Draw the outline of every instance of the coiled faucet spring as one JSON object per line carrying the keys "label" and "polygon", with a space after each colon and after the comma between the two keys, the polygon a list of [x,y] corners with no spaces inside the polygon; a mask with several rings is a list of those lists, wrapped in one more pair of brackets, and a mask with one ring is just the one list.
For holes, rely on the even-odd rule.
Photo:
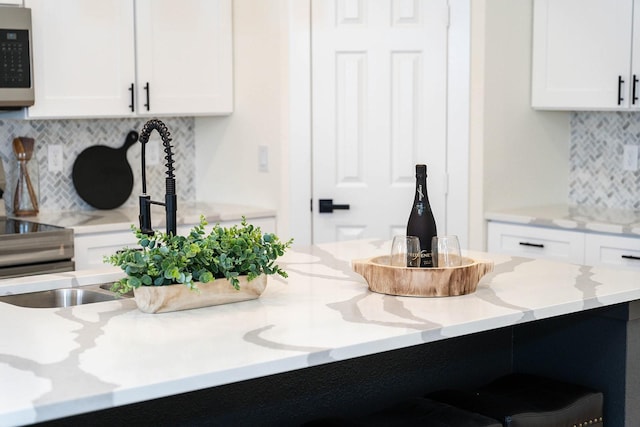
{"label": "coiled faucet spring", "polygon": [[[139,219],[140,221],[140,228],[143,233],[150,235],[154,233],[151,224],[150,204],[155,204],[165,206],[166,218],[166,229],[167,234],[176,235],[177,200],[175,179],[174,172],[174,163],[172,150],[170,133],[166,125],[161,121],[157,119],[152,119],[145,124],[139,135],[139,140],[142,145],[141,153],[142,193],[139,197],[140,211]],[[154,129],[158,131],[164,145],[166,173],[167,176],[165,180],[166,188],[164,203],[152,201],[146,191],[146,155],[145,148],[151,133]]]}

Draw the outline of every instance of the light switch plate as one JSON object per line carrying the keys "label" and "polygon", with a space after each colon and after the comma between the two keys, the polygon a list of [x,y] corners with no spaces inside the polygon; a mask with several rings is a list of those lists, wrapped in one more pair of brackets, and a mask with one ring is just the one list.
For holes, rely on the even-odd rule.
{"label": "light switch plate", "polygon": [[258,148],[258,166],[259,172],[268,172],[269,170],[268,146],[262,145],[261,144]]}
{"label": "light switch plate", "polygon": [[632,145],[628,144],[624,145],[623,160],[623,170],[628,171],[638,171],[638,161],[639,149],[638,151],[639,145]]}

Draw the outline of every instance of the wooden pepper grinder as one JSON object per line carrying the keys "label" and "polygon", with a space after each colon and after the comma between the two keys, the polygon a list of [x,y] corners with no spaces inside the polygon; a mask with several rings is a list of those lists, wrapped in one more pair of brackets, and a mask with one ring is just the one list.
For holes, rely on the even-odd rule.
{"label": "wooden pepper grinder", "polygon": [[16,185],[13,200],[13,214],[16,216],[24,216],[37,215],[39,210],[38,205],[38,177],[37,162],[28,162],[32,159],[34,150],[34,139],[25,137],[18,137],[13,140],[13,149],[17,159],[17,164],[14,173]]}

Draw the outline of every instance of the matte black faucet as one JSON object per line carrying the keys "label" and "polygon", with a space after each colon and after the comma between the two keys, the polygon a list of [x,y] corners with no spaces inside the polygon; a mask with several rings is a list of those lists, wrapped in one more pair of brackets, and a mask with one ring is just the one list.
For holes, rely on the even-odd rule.
{"label": "matte black faucet", "polygon": [[[166,218],[166,233],[176,236],[177,203],[176,188],[173,163],[174,163],[170,142],[171,142],[170,133],[164,123],[157,119],[152,119],[145,124],[139,136],[139,140],[142,145],[141,157],[142,167],[142,193],[139,197],[140,215],[139,213],[140,227],[143,234],[152,235],[154,232],[151,226],[151,204],[165,206]],[[165,156],[167,171],[165,172],[167,176],[165,180],[166,186],[165,203],[150,200],[150,196],[146,194],[146,161],[145,148],[149,138],[150,134],[154,129],[160,134],[164,147]]]}

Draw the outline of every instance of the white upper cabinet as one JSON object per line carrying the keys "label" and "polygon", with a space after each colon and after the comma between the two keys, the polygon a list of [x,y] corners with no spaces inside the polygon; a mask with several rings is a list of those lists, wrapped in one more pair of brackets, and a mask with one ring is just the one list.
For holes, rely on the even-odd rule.
{"label": "white upper cabinet", "polygon": [[32,8],[32,28],[35,105],[27,110],[29,117],[115,116],[132,114],[129,108],[131,97],[128,89],[135,79],[134,34],[134,12],[131,0],[103,0],[97,1],[75,0],[27,0],[26,6]]}
{"label": "white upper cabinet", "polygon": [[35,105],[27,110],[28,118],[89,117],[107,117],[229,114],[232,110],[232,65],[231,0],[56,0],[25,0],[25,6],[32,8]]}
{"label": "white upper cabinet", "polygon": [[231,0],[135,0],[136,23],[137,110],[140,114],[157,115],[170,115],[178,112],[183,115],[197,115],[230,113],[232,109],[232,55]]}
{"label": "white upper cabinet", "polygon": [[640,87],[637,80],[640,76],[640,19],[640,0],[534,0],[532,91],[532,107],[542,109],[590,110],[617,110],[640,109],[640,102],[632,97],[640,95]]}
{"label": "white upper cabinet", "polygon": [[632,54],[630,80],[629,80],[631,89],[630,91],[630,95],[627,96],[628,100],[628,105],[633,109],[640,109],[640,0],[633,0],[633,25]]}

